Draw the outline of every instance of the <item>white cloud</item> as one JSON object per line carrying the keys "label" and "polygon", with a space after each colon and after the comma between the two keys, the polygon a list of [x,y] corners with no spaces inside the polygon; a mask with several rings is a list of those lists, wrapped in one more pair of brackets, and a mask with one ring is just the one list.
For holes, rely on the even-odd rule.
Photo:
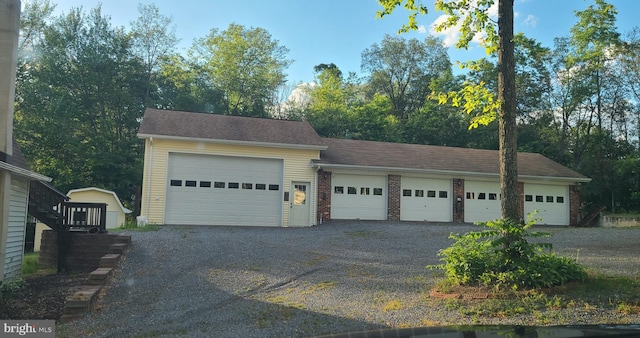
{"label": "white cloud", "polygon": [[425,26],[424,25],[420,25],[418,28],[417,32],[423,34],[427,33],[427,30]]}
{"label": "white cloud", "polygon": [[537,19],[536,17],[532,15],[528,15],[526,19],[525,18],[524,23],[526,26],[533,27],[535,28],[537,25]]}
{"label": "white cloud", "polygon": [[[446,47],[450,47],[454,46],[458,41],[460,37],[461,25],[461,21],[457,26],[449,28],[439,32],[435,30],[436,26],[446,21],[448,17],[447,15],[441,15],[431,24],[430,28],[430,32],[432,35],[440,37]],[[498,1],[495,1],[494,3],[487,11],[491,19],[497,21],[498,11]],[[477,44],[482,44],[486,38],[486,34],[483,32],[478,32],[471,41]],[[460,13],[463,15],[466,13]]]}

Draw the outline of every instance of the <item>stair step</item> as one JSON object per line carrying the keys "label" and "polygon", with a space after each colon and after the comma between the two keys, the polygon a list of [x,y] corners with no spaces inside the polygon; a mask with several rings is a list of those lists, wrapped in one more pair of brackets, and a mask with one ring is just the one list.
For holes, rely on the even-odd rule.
{"label": "stair step", "polygon": [[109,252],[115,254],[120,254],[124,253],[124,252],[128,246],[128,244],[124,243],[113,243],[109,248]]}
{"label": "stair step", "polygon": [[99,267],[102,268],[114,268],[121,257],[121,254],[106,254],[100,258]]}
{"label": "stair step", "polygon": [[105,284],[107,279],[113,270],[113,268],[98,268],[90,273],[89,274],[86,283],[90,285],[103,285]]}
{"label": "stair step", "polygon": [[127,244],[127,245],[131,243],[131,236],[129,235],[120,235],[115,239],[116,243],[122,243]]}

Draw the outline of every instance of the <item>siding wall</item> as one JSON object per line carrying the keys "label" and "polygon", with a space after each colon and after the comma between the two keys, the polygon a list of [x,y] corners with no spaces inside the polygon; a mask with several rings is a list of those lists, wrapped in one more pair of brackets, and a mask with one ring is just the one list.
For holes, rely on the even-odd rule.
{"label": "siding wall", "polygon": [[110,212],[116,213],[117,217],[114,228],[123,225],[126,221],[125,214],[120,207],[113,194],[95,190],[87,190],[85,191],[79,191],[73,192],[69,194],[70,201],[77,202],[105,203],[107,204],[107,208],[108,216]]}
{"label": "siding wall", "polygon": [[28,193],[28,181],[13,178],[11,181],[11,194],[9,198],[9,203],[10,207],[9,212],[8,228],[6,241],[6,252],[4,264],[4,277],[7,279],[18,277],[21,275],[23,254],[27,215]]}
{"label": "siding wall", "polygon": [[[147,218],[148,222],[160,224],[164,223],[166,195],[168,155],[172,152],[199,154],[254,157],[259,158],[284,159],[284,169],[283,192],[290,192],[292,181],[303,182],[309,182],[311,186],[310,201],[312,207],[311,222],[315,226],[316,214],[316,195],[315,170],[311,165],[311,160],[319,158],[319,150],[307,150],[264,147],[260,146],[232,145],[198,142],[167,140],[154,138],[153,143],[149,139],[145,139],[145,155],[143,181],[141,215]],[[282,202],[282,226],[288,226],[289,202]]]}

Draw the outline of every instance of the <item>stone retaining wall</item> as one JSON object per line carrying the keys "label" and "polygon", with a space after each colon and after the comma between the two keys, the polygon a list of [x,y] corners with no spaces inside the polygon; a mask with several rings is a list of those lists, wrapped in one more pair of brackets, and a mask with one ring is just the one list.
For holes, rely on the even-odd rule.
{"label": "stone retaining wall", "polygon": [[[109,247],[116,242],[119,235],[110,234],[71,233],[71,242],[66,263],[69,270],[75,272],[90,272],[98,267],[102,256],[109,252]],[[57,268],[58,258],[57,232],[50,230],[44,230],[42,235],[39,258],[39,265],[45,267]]]}

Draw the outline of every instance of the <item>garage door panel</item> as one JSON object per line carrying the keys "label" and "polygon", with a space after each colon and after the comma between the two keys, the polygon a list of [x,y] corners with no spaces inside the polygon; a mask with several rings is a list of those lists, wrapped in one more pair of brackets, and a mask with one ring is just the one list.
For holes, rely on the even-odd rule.
{"label": "garage door panel", "polygon": [[500,184],[497,182],[465,181],[465,197],[464,214],[465,222],[473,223],[478,222],[485,222],[501,218]]}
{"label": "garage door panel", "polygon": [[410,221],[423,221],[446,222],[452,221],[452,186],[450,180],[435,179],[408,177],[402,177],[401,182],[401,212],[400,214],[401,220]]}
{"label": "garage door panel", "polygon": [[536,211],[538,212],[533,217],[539,219],[537,224],[562,225],[569,225],[569,200],[568,198],[569,190],[567,186],[560,186],[536,184],[525,184],[524,189],[525,197],[524,206],[525,216]]}
{"label": "garage door panel", "polygon": [[276,226],[281,225],[282,203],[282,182],[283,160],[210,155],[181,154],[173,153],[169,155],[169,169],[165,221],[170,224],[198,224]]}
{"label": "garage door panel", "polygon": [[387,182],[386,176],[334,174],[332,177],[332,186],[331,217],[336,219],[386,220]]}

